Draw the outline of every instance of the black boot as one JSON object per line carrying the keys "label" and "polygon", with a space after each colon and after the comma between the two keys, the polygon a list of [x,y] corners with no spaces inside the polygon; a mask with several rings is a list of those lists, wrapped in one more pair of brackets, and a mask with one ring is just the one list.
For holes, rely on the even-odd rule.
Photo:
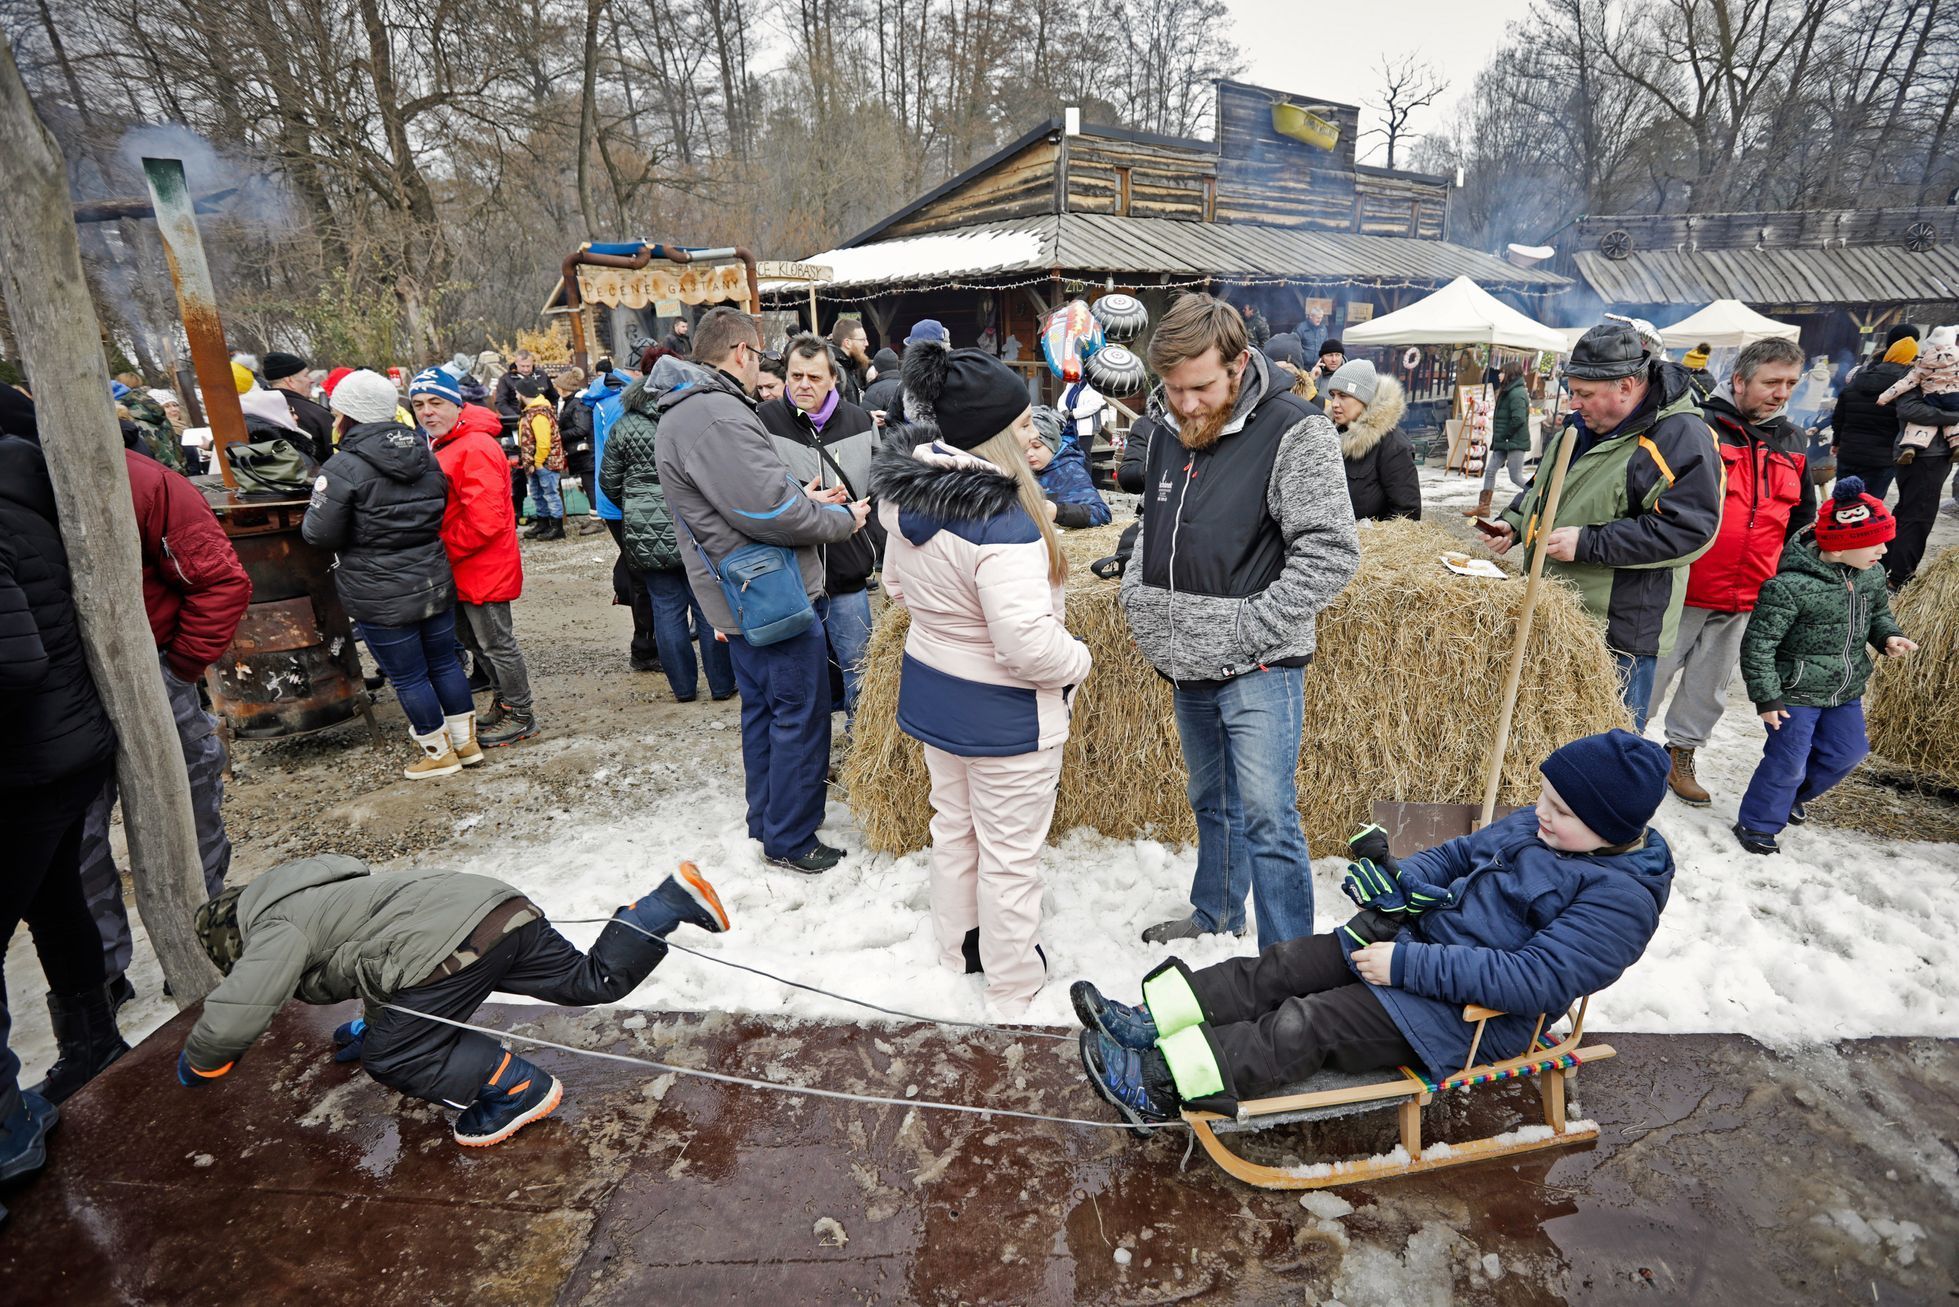
{"label": "black boot", "polygon": [[548,519],[548,532],[542,538],[548,540],[562,540],[566,538],[564,527],[564,519],[561,515]]}
{"label": "black boot", "polygon": [[80,995],[49,995],[48,1003],[58,1054],[45,1079],[32,1089],[51,1103],[60,1104],[130,1050],[117,1028],[110,990],[106,984]]}

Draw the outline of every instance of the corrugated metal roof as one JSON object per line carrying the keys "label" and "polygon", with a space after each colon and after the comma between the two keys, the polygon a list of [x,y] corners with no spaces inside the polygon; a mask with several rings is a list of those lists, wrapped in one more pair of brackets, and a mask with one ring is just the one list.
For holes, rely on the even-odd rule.
{"label": "corrugated metal roof", "polygon": [[1194,276],[1275,276],[1439,285],[1464,275],[1486,288],[1546,291],[1570,284],[1568,279],[1546,270],[1521,268],[1499,258],[1447,242],[1320,231],[1257,224],[1213,223],[1072,213],[968,225],[935,234],[870,243],[811,255],[802,262],[833,267],[835,277],[824,289],[857,288],[1060,268],[1065,273]]}
{"label": "corrugated metal roof", "polygon": [[1830,303],[1911,303],[1959,300],[1959,246],[1944,243],[1918,254],[1900,246],[1856,245],[1822,248],[1811,247],[1682,251],[1635,250],[1622,260],[1613,260],[1596,251],[1579,251],[1572,256],[1578,273],[1607,302],[1633,304],[1703,304],[1728,297],[1753,304]]}

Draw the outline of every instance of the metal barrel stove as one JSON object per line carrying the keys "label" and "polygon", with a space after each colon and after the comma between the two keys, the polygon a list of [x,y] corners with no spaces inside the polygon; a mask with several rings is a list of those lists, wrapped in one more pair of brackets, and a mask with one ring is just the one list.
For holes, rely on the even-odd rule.
{"label": "metal barrel stove", "polygon": [[308,500],[244,500],[213,484],[204,490],[253,584],[252,600],[229,649],[206,676],[213,703],[230,736],[241,740],[298,736],[364,715],[372,732],[374,723],[351,627],[331,578],[332,555],[305,542],[299,530]]}

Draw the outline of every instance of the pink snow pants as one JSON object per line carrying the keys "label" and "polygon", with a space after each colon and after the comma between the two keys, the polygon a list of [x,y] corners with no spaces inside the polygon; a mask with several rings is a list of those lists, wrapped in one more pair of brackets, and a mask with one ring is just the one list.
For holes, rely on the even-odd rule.
{"label": "pink snow pants", "polygon": [[988,1002],[1009,1018],[1021,1014],[1046,980],[1046,968],[1037,952],[1043,889],[1039,859],[1052,820],[1063,749],[1059,746],[1008,757],[963,757],[926,745],[924,751],[931,779],[932,837],[931,905],[942,965],[964,972],[962,945],[965,935],[977,925]]}

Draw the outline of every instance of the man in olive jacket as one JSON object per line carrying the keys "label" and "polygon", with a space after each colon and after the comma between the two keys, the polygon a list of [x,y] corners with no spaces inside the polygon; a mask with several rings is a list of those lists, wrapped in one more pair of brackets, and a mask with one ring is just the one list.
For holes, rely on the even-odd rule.
{"label": "man in olive jacket", "polygon": [[[1650,357],[1635,328],[1624,322],[1606,322],[1586,332],[1565,364],[1573,405],[1569,424],[1546,443],[1537,475],[1490,531],[1490,547],[1500,555],[1521,540],[1527,564],[1531,550],[1544,550],[1545,573],[1575,584],[1586,609],[1606,622],[1606,642],[1618,666],[1624,701],[1643,730],[1658,657],[1671,652],[1685,598],[1688,567],[1712,545],[1720,525],[1723,501],[1723,462],[1684,367]],[[1566,441],[1574,445],[1556,521],[1545,520],[1546,498],[1560,449]]]}
{"label": "man in olive jacket", "polygon": [[663,938],[682,922],[719,933],[729,922],[712,887],[688,862],[647,896],[617,911],[587,955],[565,940],[519,890],[488,877],[430,869],[373,875],[358,858],[328,854],[278,865],[244,887],[227,890],[197,910],[196,926],[204,947],[226,978],[209,996],[178,1060],[179,1082],[194,1087],[225,1076],[290,998],[323,1005],[361,998],[365,1014],[335,1031],[336,1061],[360,1059],[373,1079],[409,1095],[465,1109],[454,1124],[456,1141],[471,1147],[496,1143],[554,1110],[563,1096],[558,1082],[488,1036],[426,1018],[466,1021],[492,991],[519,994],[569,1006],[615,1002],[637,987],[668,952]]}

